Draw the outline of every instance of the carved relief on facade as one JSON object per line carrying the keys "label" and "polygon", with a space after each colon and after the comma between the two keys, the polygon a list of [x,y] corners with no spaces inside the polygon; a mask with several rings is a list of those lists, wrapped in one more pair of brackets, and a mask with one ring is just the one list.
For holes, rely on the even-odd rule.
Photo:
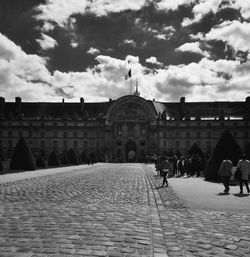
{"label": "carved relief on facade", "polygon": [[138,104],[132,102],[130,103],[126,103],[121,106],[117,111],[115,115],[115,119],[118,120],[147,120],[148,118],[148,116],[145,110]]}

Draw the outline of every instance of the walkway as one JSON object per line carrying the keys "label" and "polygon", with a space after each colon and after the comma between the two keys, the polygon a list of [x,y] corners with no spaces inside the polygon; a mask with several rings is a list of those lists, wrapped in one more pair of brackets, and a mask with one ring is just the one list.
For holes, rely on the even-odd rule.
{"label": "walkway", "polygon": [[[155,173],[152,166],[137,164],[100,164],[92,166],[77,166],[58,169],[28,172],[16,175],[12,174],[0,176],[0,227],[0,256],[38,257],[95,256],[149,257],[206,256],[250,256],[250,235],[249,214],[227,212],[223,210],[219,211],[193,207],[183,196],[174,180],[170,180],[170,187],[160,188],[161,180],[155,177]],[[222,197],[215,194],[215,199]]]}

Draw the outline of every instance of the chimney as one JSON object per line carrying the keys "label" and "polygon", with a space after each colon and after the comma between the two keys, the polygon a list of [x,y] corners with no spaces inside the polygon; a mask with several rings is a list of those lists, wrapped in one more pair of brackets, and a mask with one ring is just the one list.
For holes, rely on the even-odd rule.
{"label": "chimney", "polygon": [[180,100],[180,106],[179,113],[180,111],[180,116],[182,119],[185,115],[185,110],[186,112],[185,107],[185,97],[181,97]]}
{"label": "chimney", "polygon": [[5,102],[5,98],[4,97],[0,97],[0,118],[3,118],[4,116],[4,112]]}
{"label": "chimney", "polygon": [[22,101],[21,97],[17,97],[15,98],[16,106],[16,110],[17,114],[21,114],[22,112]]}
{"label": "chimney", "polygon": [[82,96],[80,99],[80,112],[83,113],[84,111],[84,99]]}

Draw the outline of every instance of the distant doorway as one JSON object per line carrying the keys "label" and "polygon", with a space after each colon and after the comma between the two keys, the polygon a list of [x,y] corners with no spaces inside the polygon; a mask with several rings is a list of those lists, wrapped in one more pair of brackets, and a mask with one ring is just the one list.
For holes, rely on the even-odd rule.
{"label": "distant doorway", "polygon": [[127,162],[136,162],[136,148],[137,148],[136,144],[133,140],[129,140],[125,145],[126,161]]}

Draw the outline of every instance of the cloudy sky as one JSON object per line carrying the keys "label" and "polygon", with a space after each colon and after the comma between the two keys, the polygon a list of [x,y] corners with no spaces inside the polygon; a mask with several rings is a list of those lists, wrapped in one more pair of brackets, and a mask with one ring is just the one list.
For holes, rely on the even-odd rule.
{"label": "cloudy sky", "polygon": [[[115,99],[130,93],[130,82],[134,86],[137,80],[141,96],[147,99],[155,99],[159,101],[179,101],[181,96],[185,96],[187,101],[244,101],[246,96],[250,95],[250,15],[250,0],[109,0],[0,0],[0,95],[5,97],[6,101],[14,101],[15,96],[21,96],[24,101],[59,101],[63,98],[67,101],[79,101],[79,97],[84,97],[86,102],[95,101],[105,101],[110,98]],[[131,68],[131,79],[125,80],[125,76]]]}

